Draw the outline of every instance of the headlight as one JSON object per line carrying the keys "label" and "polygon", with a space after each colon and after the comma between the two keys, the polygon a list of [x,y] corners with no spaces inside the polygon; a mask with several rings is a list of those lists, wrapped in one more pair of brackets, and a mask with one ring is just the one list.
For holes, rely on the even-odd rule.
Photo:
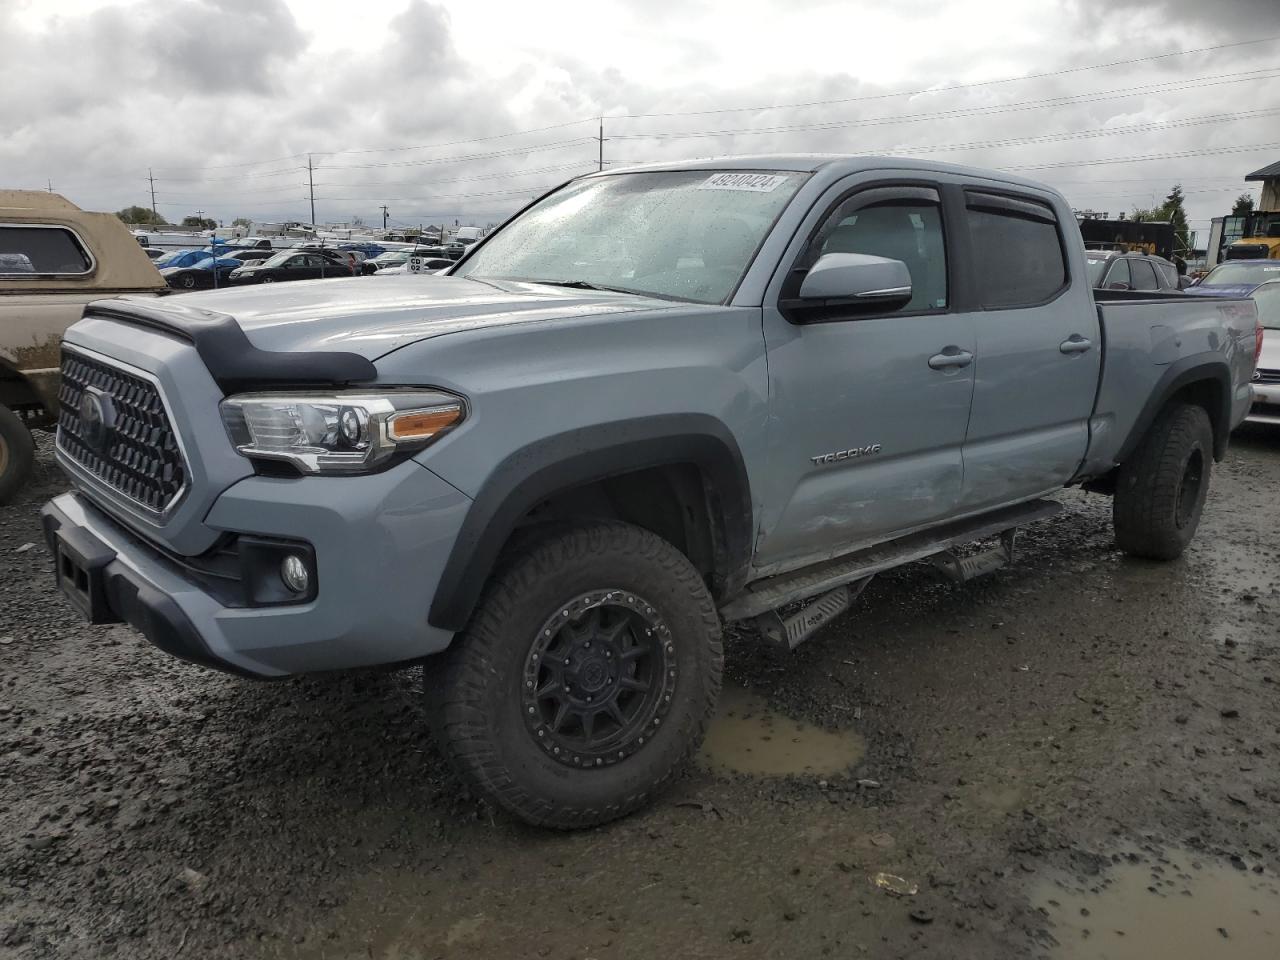
{"label": "headlight", "polygon": [[406,391],[372,394],[359,392],[311,393],[256,393],[229,397],[221,403],[222,418],[234,446],[244,457],[287,461],[306,474],[348,474],[375,471],[397,455],[420,449],[462,421],[465,411],[462,399],[442,392]]}

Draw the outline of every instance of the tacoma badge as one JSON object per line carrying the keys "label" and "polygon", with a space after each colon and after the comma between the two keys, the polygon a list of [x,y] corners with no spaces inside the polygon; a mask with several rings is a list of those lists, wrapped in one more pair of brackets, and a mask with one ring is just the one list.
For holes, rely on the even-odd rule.
{"label": "tacoma badge", "polygon": [[879,442],[874,444],[837,451],[818,456],[811,457],[810,460],[816,465],[822,465],[881,453],[882,446]]}

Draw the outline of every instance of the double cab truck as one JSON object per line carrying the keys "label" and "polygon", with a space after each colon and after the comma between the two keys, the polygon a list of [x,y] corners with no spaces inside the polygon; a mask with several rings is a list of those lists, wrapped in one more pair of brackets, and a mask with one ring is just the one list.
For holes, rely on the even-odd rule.
{"label": "double cab truck", "polygon": [[600,823],[638,809],[670,779],[700,742],[721,689],[722,623],[753,623],[762,642],[789,649],[844,610],[877,572],[918,560],[959,582],[1009,561],[1017,528],[1060,509],[1052,493],[1072,484],[1112,496],[1116,543],[1130,555],[1176,559],[1196,532],[1214,464],[1246,411],[1261,336],[1253,301],[1092,289],[1072,209],[1054,189],[1003,173],[901,159],[768,156],[613,170],[576,179],[533,202],[441,276],[307,282],[155,300],[127,297],[95,303],[64,338],[57,456],[75,486],[45,506],[42,519],[62,591],[94,623],[129,622],[164,652],[257,679],[369,665],[423,664],[427,710],[446,753],[470,785],[499,806],[532,823],[567,829]]}

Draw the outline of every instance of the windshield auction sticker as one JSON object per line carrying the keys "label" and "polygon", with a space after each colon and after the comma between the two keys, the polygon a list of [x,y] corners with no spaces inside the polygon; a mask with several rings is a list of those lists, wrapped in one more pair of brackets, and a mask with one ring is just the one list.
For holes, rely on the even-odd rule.
{"label": "windshield auction sticker", "polygon": [[697,189],[728,190],[759,192],[771,192],[788,180],[788,176],[757,173],[716,173],[699,185]]}

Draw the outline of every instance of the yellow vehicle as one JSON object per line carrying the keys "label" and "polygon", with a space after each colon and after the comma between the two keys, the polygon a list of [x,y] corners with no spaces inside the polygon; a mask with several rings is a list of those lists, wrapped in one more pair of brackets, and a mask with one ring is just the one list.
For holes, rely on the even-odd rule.
{"label": "yellow vehicle", "polygon": [[168,288],[136,239],[114,214],[86,212],[60,196],[49,192],[0,190],[0,504],[10,499],[23,486],[35,456],[31,429],[56,427],[59,410],[58,394],[61,338],[65,329],[80,318],[86,303],[124,293],[160,293]]}
{"label": "yellow vehicle", "polygon": [[1229,260],[1254,259],[1280,259],[1280,211],[1249,214],[1244,219],[1243,236],[1227,246],[1224,259]]}

